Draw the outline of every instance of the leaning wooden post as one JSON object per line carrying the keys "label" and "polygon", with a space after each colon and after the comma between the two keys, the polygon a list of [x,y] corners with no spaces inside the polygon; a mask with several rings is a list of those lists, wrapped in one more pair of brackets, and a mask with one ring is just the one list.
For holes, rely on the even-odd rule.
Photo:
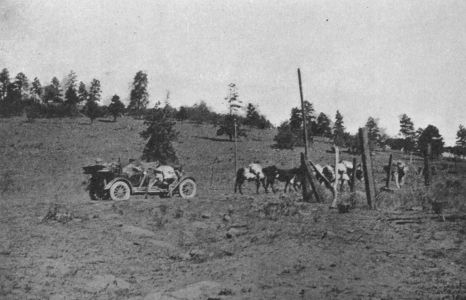
{"label": "leaning wooden post", "polygon": [[338,183],[341,179],[340,180],[338,171],[339,155],[339,148],[336,146],[334,146],[335,152],[335,163],[334,172],[335,176],[334,187],[333,186],[334,192],[334,197],[333,201],[331,205],[332,208],[336,208],[337,207],[338,197]]}
{"label": "leaning wooden post", "polygon": [[[304,148],[305,150],[304,155],[305,160],[309,159],[308,158],[308,148],[307,131],[306,120],[304,112],[304,104],[302,86],[300,69],[298,68],[297,73],[298,71],[298,76],[300,96],[301,106],[302,110],[303,132]],[[302,182],[302,187],[303,201],[305,201],[310,202],[311,198],[310,185],[310,183],[307,176],[305,176],[305,166],[302,162],[301,164]]]}
{"label": "leaning wooden post", "polygon": [[350,191],[351,193],[354,192],[354,189],[356,177],[356,166],[357,162],[356,158],[353,158],[352,164],[353,162],[353,167],[351,175],[350,187]]}
{"label": "leaning wooden post", "polygon": [[393,155],[391,154],[390,154],[388,166],[387,173],[386,185],[386,189],[389,189],[390,185],[391,178],[392,164]]}
{"label": "leaning wooden post", "polygon": [[305,154],[301,153],[301,160],[300,173],[302,185],[302,189],[303,201],[310,202],[312,197],[310,184],[309,177],[305,175],[307,174],[305,163]]}
{"label": "leaning wooden post", "polygon": [[362,149],[362,162],[365,182],[365,186],[366,192],[367,202],[370,208],[375,208],[375,185],[373,177],[372,160],[370,154],[368,134],[367,127],[359,128],[359,136],[360,142]]}
{"label": "leaning wooden post", "polygon": [[326,187],[330,189],[332,191],[332,195],[334,192],[333,187],[331,183],[326,177],[320,170],[316,168],[315,164],[310,160],[307,160],[307,161],[312,167],[319,176],[325,183]]}
{"label": "leaning wooden post", "polygon": [[424,172],[425,182],[425,186],[430,186],[431,180],[431,170],[429,161],[431,156],[431,143],[428,143],[427,148],[427,152],[424,158]]}
{"label": "leaning wooden post", "polygon": [[301,165],[305,167],[301,169],[306,173],[304,175],[309,181],[313,191],[314,196],[317,202],[321,202],[321,201],[314,182],[311,168],[309,163],[306,159],[305,161],[305,154],[303,153],[301,153]]}

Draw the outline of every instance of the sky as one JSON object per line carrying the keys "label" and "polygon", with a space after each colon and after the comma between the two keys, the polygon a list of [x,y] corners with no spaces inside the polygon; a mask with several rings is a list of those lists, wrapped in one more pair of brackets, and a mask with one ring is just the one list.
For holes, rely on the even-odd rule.
{"label": "sky", "polygon": [[431,124],[438,127],[447,145],[454,145],[458,125],[466,123],[466,1],[430,0],[414,1],[289,1],[285,0],[231,1],[184,0],[180,1],[66,0],[0,0],[0,69],[7,68],[12,77],[23,71],[30,80],[37,76],[44,86],[55,76],[61,80],[72,70],[78,75],[78,80],[88,83],[95,77],[102,83],[102,104],[108,104],[111,95],[118,94],[127,104],[132,81],[137,71],[142,70],[148,73],[151,104],[159,100],[164,101],[169,90],[171,106],[190,105],[203,100],[215,111],[227,112],[225,99],[230,82],[237,85],[240,98],[244,103],[252,103],[276,125],[289,118],[291,108],[300,105],[297,69],[301,69],[304,98],[313,103],[317,113],[324,112],[334,120],[337,109],[342,113],[346,128],[353,133],[366,122],[369,116],[379,119],[379,125],[390,135],[398,135],[400,115],[404,113],[411,117],[416,128]]}

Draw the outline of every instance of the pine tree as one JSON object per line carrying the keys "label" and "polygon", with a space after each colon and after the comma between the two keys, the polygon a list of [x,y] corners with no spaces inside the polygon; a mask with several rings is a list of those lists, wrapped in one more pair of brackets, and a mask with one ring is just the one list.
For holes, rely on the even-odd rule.
{"label": "pine tree", "polygon": [[315,110],[312,103],[311,103],[306,100],[304,102],[304,112],[306,120],[306,125],[308,128],[308,132],[311,137],[312,135],[312,131],[311,133],[310,129],[315,127],[316,118],[315,114]]}
{"label": "pine tree", "polygon": [[6,95],[4,99],[1,104],[2,104],[1,108],[0,109],[0,114],[4,116],[9,116],[20,115],[23,109],[22,100],[21,90],[18,86],[16,82],[8,83]]}
{"label": "pine tree", "polygon": [[[302,146],[304,142],[303,139],[303,129],[304,131],[303,123],[304,125],[303,118],[302,109],[296,107],[291,109],[291,114],[289,123],[290,129],[296,137],[296,141],[300,141],[297,143]],[[312,143],[313,128],[314,130],[316,128],[315,115],[315,111],[313,107],[313,104],[307,101],[304,101],[304,117],[306,121],[307,137]]]}
{"label": "pine tree", "polygon": [[415,139],[416,133],[414,129],[414,125],[411,119],[405,114],[404,114],[400,116],[400,133],[404,136],[403,147],[404,151],[407,152],[412,151],[415,147]]}
{"label": "pine tree", "polygon": [[400,118],[400,133],[406,138],[413,138],[415,134],[414,125],[411,119],[405,114],[403,114]]}
{"label": "pine tree", "polygon": [[142,71],[138,71],[135,76],[133,81],[132,88],[130,95],[130,102],[127,109],[128,109],[129,114],[140,118],[144,114],[144,110],[145,110],[149,102],[149,97],[147,89],[148,89],[148,81],[147,74]]}
{"label": "pine tree", "polygon": [[87,102],[88,97],[89,95],[86,87],[84,83],[82,82],[80,82],[79,85],[77,94],[78,94],[79,103]]}
{"label": "pine tree", "polygon": [[176,115],[176,119],[181,122],[187,119],[188,118],[188,114],[187,110],[185,106],[181,106],[178,111]]}
{"label": "pine tree", "polygon": [[111,100],[111,102],[108,108],[108,109],[110,113],[113,117],[114,118],[113,121],[116,122],[117,117],[122,115],[125,109],[125,108],[124,104],[120,101],[120,97],[118,95],[114,95]]}
{"label": "pine tree", "polygon": [[286,121],[285,120],[278,128],[278,132],[276,136],[275,135],[274,140],[276,143],[276,147],[280,149],[293,149],[294,147],[297,143],[297,138],[295,134],[293,132],[290,125],[290,122]]}
{"label": "pine tree", "polygon": [[459,128],[456,134],[456,144],[457,146],[462,148],[466,148],[466,128],[462,125],[460,123]]}
{"label": "pine tree", "polygon": [[373,117],[369,117],[367,121],[365,126],[366,126],[368,130],[369,146],[372,151],[374,149],[376,144],[378,144],[380,137],[380,130],[378,124],[378,119],[374,119]]}
{"label": "pine tree", "polygon": [[100,101],[101,93],[100,81],[96,79],[91,80],[91,85],[89,89],[87,102],[86,103],[84,110],[86,114],[90,119],[92,124],[95,119],[100,116],[100,109],[98,103]]}
{"label": "pine tree", "polygon": [[36,102],[40,102],[41,101],[42,91],[42,87],[40,82],[38,78],[36,77],[35,77],[31,85],[30,92],[32,96]]}
{"label": "pine tree", "polygon": [[28,97],[29,91],[29,81],[27,77],[24,73],[21,72],[17,74],[15,78],[15,82],[16,88],[18,88],[20,93],[21,93],[23,99]]}
{"label": "pine tree", "polygon": [[433,125],[428,125],[422,132],[419,138],[418,145],[418,150],[425,155],[427,154],[428,144],[431,143],[431,158],[438,157],[443,151],[444,141],[443,143],[443,138],[440,134],[438,128]]}
{"label": "pine tree", "polygon": [[302,129],[303,120],[302,115],[302,110],[297,107],[293,108],[292,107],[289,123],[290,130],[293,132],[297,135],[299,135]]}
{"label": "pine tree", "polygon": [[64,78],[63,83],[63,88],[66,92],[68,90],[70,86],[76,91],[77,87],[77,76],[76,74],[72,69],[69,74]]}
{"label": "pine tree", "polygon": [[54,102],[58,103],[62,103],[63,101],[62,95],[62,91],[59,80],[55,77],[53,77],[51,81],[51,85],[53,93],[52,92],[53,97],[51,100]]}
{"label": "pine tree", "polygon": [[94,78],[91,82],[88,95],[90,101],[97,102],[99,102],[101,97],[101,85],[99,80],[95,79]]}
{"label": "pine tree", "polygon": [[0,101],[6,100],[5,99],[7,95],[8,86],[10,85],[10,80],[9,73],[8,69],[4,68],[0,73]]}
{"label": "pine tree", "polygon": [[340,147],[344,145],[345,135],[345,129],[344,124],[343,117],[339,111],[337,110],[335,118],[335,122],[333,128],[334,144]]}
{"label": "pine tree", "polygon": [[242,102],[239,98],[238,90],[236,84],[230,83],[228,86],[228,94],[225,98],[230,113],[226,115],[222,115],[218,123],[219,127],[216,133],[217,136],[226,135],[228,136],[231,142],[235,136],[235,128],[236,130],[236,137],[246,136],[245,130],[241,128],[242,122],[241,118],[236,115],[238,111],[242,106]]}
{"label": "pine tree", "polygon": [[144,124],[148,126],[147,129],[140,133],[141,137],[148,140],[143,151],[142,159],[149,161],[159,161],[163,164],[178,164],[178,159],[172,143],[177,138],[178,134],[174,128],[175,122],[167,117],[167,113],[165,109],[160,107],[160,102],[158,102],[153,109],[150,110],[145,119]]}
{"label": "pine tree", "polygon": [[88,101],[85,106],[84,110],[87,116],[90,118],[91,124],[93,124],[93,122],[99,115],[100,114],[99,109],[97,102],[88,100]]}
{"label": "pine tree", "polygon": [[260,120],[260,115],[257,110],[256,105],[255,107],[252,103],[248,103],[246,110],[246,117],[244,123],[246,125],[253,127],[257,127],[258,123]]}
{"label": "pine tree", "polygon": [[330,122],[331,122],[327,115],[325,113],[321,112],[318,117],[317,120],[316,128],[315,133],[322,136],[329,137],[331,136],[331,131]]}
{"label": "pine tree", "polygon": [[74,86],[69,86],[65,93],[65,103],[64,101],[66,111],[69,116],[76,116],[79,114],[77,106],[77,104],[79,101],[75,88],[72,87]]}
{"label": "pine tree", "polygon": [[270,128],[272,124],[267,119],[264,115],[261,115],[258,111],[256,106],[251,103],[248,103],[246,110],[246,117],[244,121],[244,125],[246,125],[260,129],[265,129]]}
{"label": "pine tree", "polygon": [[217,136],[227,135],[228,136],[230,141],[232,141],[234,136],[235,130],[235,118],[237,119],[236,122],[236,133],[237,137],[241,136],[246,137],[246,131],[240,126],[242,125],[240,119],[231,114],[226,114],[228,115],[223,115],[219,123],[219,128],[216,133]]}

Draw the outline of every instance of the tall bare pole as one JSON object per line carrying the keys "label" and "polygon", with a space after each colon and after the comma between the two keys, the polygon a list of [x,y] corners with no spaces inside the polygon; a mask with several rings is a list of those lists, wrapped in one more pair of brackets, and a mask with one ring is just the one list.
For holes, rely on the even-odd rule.
{"label": "tall bare pole", "polygon": [[[302,87],[301,74],[299,67],[297,71],[298,73],[299,87],[300,93],[300,97],[302,110],[303,128],[303,137],[305,146],[304,159],[301,163],[302,179],[301,177],[302,183],[302,189],[303,201],[304,201],[310,202],[312,195],[311,197],[310,186],[310,182],[308,176],[305,175],[306,171],[306,167],[303,163],[303,161],[307,161],[308,159],[308,152],[307,129],[305,116],[304,109],[304,104]],[[315,190],[314,188],[314,192],[316,192]]]}
{"label": "tall bare pole", "polygon": [[238,168],[237,167],[237,121],[235,116],[234,121],[234,152],[235,150],[234,156],[235,172],[235,174]]}
{"label": "tall bare pole", "polygon": [[237,167],[237,135],[237,119],[235,114],[234,113],[240,106],[241,101],[238,101],[238,96],[236,88],[236,85],[230,82],[229,87],[229,93],[227,97],[225,98],[229,104],[229,116],[233,118],[234,124],[234,166],[235,168],[234,171],[236,175]]}
{"label": "tall bare pole", "polygon": [[306,161],[308,158],[308,141],[307,130],[305,114],[304,105],[303,93],[302,88],[301,73],[299,67],[297,71],[298,72],[299,88],[300,92],[300,96],[302,111],[303,131],[303,137],[305,145],[305,155]]}

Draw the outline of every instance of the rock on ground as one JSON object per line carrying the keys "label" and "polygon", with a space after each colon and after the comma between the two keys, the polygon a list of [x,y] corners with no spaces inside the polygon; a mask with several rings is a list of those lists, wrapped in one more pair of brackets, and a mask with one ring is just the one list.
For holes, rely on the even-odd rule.
{"label": "rock on ground", "polygon": [[129,283],[121,279],[109,274],[99,275],[94,276],[92,280],[87,283],[84,289],[88,292],[92,293],[96,293],[104,290],[111,291],[119,291],[129,289],[130,285]]}
{"label": "rock on ground", "polygon": [[149,230],[134,226],[130,225],[124,225],[122,228],[122,232],[130,234],[141,237],[152,237],[156,234],[155,233]]}
{"label": "rock on ground", "polygon": [[148,294],[143,300],[202,300],[212,298],[217,298],[222,288],[220,284],[216,282],[210,281],[202,281],[187,286],[181,289],[177,290],[173,292],[156,292]]}

